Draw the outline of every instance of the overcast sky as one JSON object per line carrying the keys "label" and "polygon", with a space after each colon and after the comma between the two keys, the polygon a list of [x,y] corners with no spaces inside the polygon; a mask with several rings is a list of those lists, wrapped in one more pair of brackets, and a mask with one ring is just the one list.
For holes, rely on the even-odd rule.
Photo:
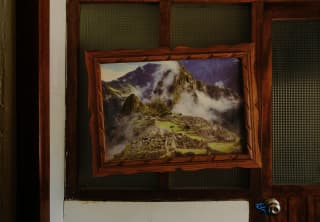
{"label": "overcast sky", "polygon": [[[122,76],[128,73],[129,72],[134,70],[140,66],[144,66],[146,64],[151,62],[132,62],[130,63],[115,63],[105,64],[101,64],[101,80],[106,81],[106,82],[111,81],[117,79]],[[153,62],[156,63],[158,62]]]}

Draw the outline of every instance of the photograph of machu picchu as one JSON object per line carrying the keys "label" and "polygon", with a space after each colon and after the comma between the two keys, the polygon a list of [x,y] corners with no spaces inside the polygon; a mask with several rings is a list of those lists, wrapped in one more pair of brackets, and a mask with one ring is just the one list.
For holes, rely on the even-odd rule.
{"label": "photograph of machu picchu", "polygon": [[107,149],[106,156],[106,161],[131,160],[162,159],[185,156],[221,154],[239,153],[243,152],[243,122],[242,81],[240,60],[236,58],[215,58],[201,60],[197,59],[174,61],[159,61],[101,64],[101,79],[103,98],[104,119]]}
{"label": "photograph of machu picchu", "polygon": [[254,44],[242,44],[233,46],[220,46],[196,49],[185,47],[169,49],[95,51],[86,51],[85,55],[88,74],[88,110],[90,114],[89,124],[92,153],[92,172],[94,176],[105,176],[113,174],[130,174],[146,172],[170,172],[178,169],[190,171],[213,168],[232,168],[236,167],[253,168],[261,167],[261,159],[258,140],[258,112],[257,91],[255,83],[254,64]]}

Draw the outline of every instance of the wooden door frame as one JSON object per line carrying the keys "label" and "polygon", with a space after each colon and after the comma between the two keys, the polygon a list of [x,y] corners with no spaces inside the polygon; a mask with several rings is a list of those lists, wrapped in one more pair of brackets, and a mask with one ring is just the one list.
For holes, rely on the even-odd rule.
{"label": "wooden door frame", "polygon": [[251,221],[291,221],[306,221],[310,212],[306,206],[310,206],[310,196],[320,194],[320,186],[299,186],[277,185],[272,185],[272,20],[279,20],[302,19],[309,19],[320,18],[320,2],[304,2],[292,1],[289,5],[288,2],[283,2],[271,0],[264,3],[262,16],[263,20],[261,28],[261,41],[257,49],[257,67],[259,86],[261,98],[261,112],[260,116],[261,120],[261,148],[263,163],[263,167],[260,172],[253,173],[251,180],[257,183],[255,199],[261,201],[267,198],[276,197],[280,202],[282,206],[282,212],[276,216],[272,216],[268,219],[260,212],[254,209],[254,201],[251,205]]}
{"label": "wooden door frame", "polygon": [[[240,199],[251,199],[251,191],[247,188],[219,189],[213,189],[208,191],[194,190],[184,191],[186,190],[169,190],[167,187],[168,179],[168,175],[164,174],[160,175],[161,190],[156,192],[152,191],[126,191],[95,189],[90,187],[80,188],[78,182],[78,176],[79,164],[77,158],[79,154],[77,144],[77,121],[78,79],[78,56],[80,32],[80,5],[90,3],[100,4],[103,3],[155,3],[159,4],[160,18],[159,28],[161,35],[159,35],[159,47],[165,47],[170,48],[170,8],[173,3],[202,4],[249,4],[252,6],[251,13],[252,18],[251,23],[252,28],[251,39],[254,42],[258,40],[259,33],[259,28],[256,29],[258,22],[260,13],[259,8],[262,1],[258,0],[164,0],[69,0],[67,7],[67,44],[68,48],[67,53],[67,76],[66,115],[66,153],[68,153],[66,160],[66,181],[65,198],[85,200],[111,200],[122,201],[167,200],[217,200]],[[256,184],[251,182],[250,186]]]}
{"label": "wooden door frame", "polygon": [[16,183],[15,175],[16,171],[15,146],[15,89],[14,85],[15,83],[15,1],[0,0],[0,33],[1,31],[0,40],[0,216],[3,221],[11,222],[15,221]]}
{"label": "wooden door frame", "polygon": [[17,221],[28,219],[32,221],[46,222],[50,222],[50,147],[49,132],[50,128],[49,119],[49,106],[50,102],[49,89],[49,62],[50,58],[49,41],[49,34],[50,0],[30,0],[28,1],[17,1],[16,6],[16,31],[17,35],[16,40],[16,53],[17,75],[16,81],[17,109]]}
{"label": "wooden door frame", "polygon": [[286,5],[288,4],[274,4],[266,5],[265,9],[263,27],[263,41],[261,58],[263,59],[261,65],[261,99],[262,103],[261,110],[262,136],[261,140],[264,166],[263,171],[262,181],[264,193],[266,195],[272,194],[276,191],[282,194],[284,191],[293,193],[307,191],[305,192],[319,191],[319,186],[294,186],[272,185],[272,145],[271,147],[272,139],[272,97],[271,99],[272,91],[272,20],[281,20],[302,19],[306,20],[313,19],[320,19],[320,2],[317,3],[301,4]]}
{"label": "wooden door frame", "polygon": [[[67,102],[66,143],[68,155],[67,164],[67,172],[66,197],[86,200],[99,199],[109,199],[119,200],[119,195],[125,200],[147,199],[148,200],[170,194],[170,198],[175,199],[182,196],[188,196],[187,199],[218,199],[222,200],[238,198],[242,198],[250,200],[250,221],[265,221],[265,216],[253,208],[255,203],[273,195],[281,196],[283,194],[287,195],[298,192],[307,193],[311,190],[314,192],[319,192],[310,186],[302,188],[295,186],[272,186],[271,175],[272,166],[271,155],[271,100],[270,93],[272,79],[270,73],[271,64],[269,60],[265,60],[264,57],[270,59],[271,41],[271,33],[266,28],[271,8],[273,11],[273,16],[279,16],[283,13],[291,17],[295,14],[287,8],[292,7],[301,9],[296,16],[306,14],[303,11],[310,9],[311,14],[317,13],[317,7],[313,6],[319,6],[319,2],[315,3],[314,0],[205,0],[175,0],[171,1],[163,0],[69,0],[68,5],[68,48],[67,85],[73,89],[67,92]],[[264,169],[260,170],[251,170],[250,178],[250,190],[225,192],[217,191],[206,192],[206,194],[194,192],[191,196],[183,192],[170,193],[163,191],[156,195],[145,192],[138,192],[134,195],[121,191],[106,195],[100,192],[93,192],[89,190],[80,191],[77,185],[77,151],[75,142],[77,138],[76,125],[77,75],[77,56],[79,40],[79,3],[107,3],[110,2],[134,3],[141,2],[159,2],[161,10],[163,15],[169,15],[169,5],[173,3],[204,3],[208,4],[213,3],[248,3],[252,4],[252,41],[256,43],[256,51],[257,59],[256,64],[258,85],[260,97],[260,143],[262,148]],[[170,36],[166,27],[170,23],[169,16],[167,18],[160,21],[160,28],[165,33],[160,40],[160,45],[165,47],[169,45]],[[294,204],[291,206],[283,206],[284,212],[288,207],[299,206]],[[298,202],[296,198],[291,198],[293,203]],[[151,196],[148,198],[144,197],[147,195]]]}

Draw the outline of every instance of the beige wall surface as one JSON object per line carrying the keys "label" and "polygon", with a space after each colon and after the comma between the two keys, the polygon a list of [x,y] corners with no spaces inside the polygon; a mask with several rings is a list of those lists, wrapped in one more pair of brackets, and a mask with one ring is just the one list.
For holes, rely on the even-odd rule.
{"label": "beige wall surface", "polygon": [[223,222],[249,222],[249,213],[248,215],[249,206],[246,201],[226,201],[216,202],[212,201],[182,202],[150,202],[146,203],[140,202],[90,202],[68,201],[65,204],[65,222],[85,222],[89,221],[100,222],[127,222],[186,222],[212,222],[216,221]]}
{"label": "beige wall surface", "polygon": [[50,19],[51,17],[50,32],[50,98],[50,114],[51,127],[50,132],[50,156],[51,160],[50,195],[51,200],[50,205],[51,217],[51,222],[104,222],[108,221],[113,222],[152,222],[174,222],[192,222],[196,221],[207,222],[217,221],[222,222],[249,222],[249,207],[247,201],[231,201],[209,202],[157,202],[149,203],[137,202],[133,203],[127,202],[92,202],[70,201],[64,201],[64,145],[65,113],[65,61],[66,45],[65,41],[66,35],[66,0],[51,0]]}

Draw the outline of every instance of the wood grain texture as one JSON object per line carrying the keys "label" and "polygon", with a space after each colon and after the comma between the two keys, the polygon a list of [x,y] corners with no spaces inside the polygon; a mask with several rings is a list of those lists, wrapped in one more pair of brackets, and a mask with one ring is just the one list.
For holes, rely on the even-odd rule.
{"label": "wood grain texture", "polygon": [[[76,0],[80,2],[78,3],[158,3],[161,1],[159,0]],[[74,0],[70,0],[72,1]]]}
{"label": "wood grain texture", "polygon": [[[66,138],[67,148],[67,181],[66,194],[67,198],[78,198],[84,200],[182,200],[204,200],[241,198],[250,199],[250,205],[251,209],[250,214],[250,221],[280,221],[285,222],[288,220],[289,210],[294,209],[298,206],[299,201],[292,197],[296,195],[307,197],[311,194],[315,195],[319,195],[319,186],[272,186],[272,171],[271,122],[272,118],[271,113],[271,97],[272,77],[270,74],[272,70],[271,39],[271,23],[272,19],[290,19],[319,18],[319,2],[311,0],[172,0],[172,2],[159,0],[70,0],[68,3],[68,61],[67,120],[66,124],[67,130]],[[165,172],[159,179],[162,191],[115,191],[97,190],[93,188],[80,188],[77,181],[78,172],[77,159],[76,129],[77,125],[76,121],[77,89],[77,61],[79,42],[79,3],[138,3],[141,2],[159,3],[160,11],[162,12],[160,25],[166,34],[171,29],[164,24],[169,24],[170,18],[166,18],[168,11],[168,5],[181,3],[202,4],[225,3],[252,3],[252,42],[256,43],[256,76],[258,88],[257,95],[260,103],[256,105],[259,109],[258,125],[261,148],[262,148],[263,170],[252,170],[250,186],[250,190],[218,190],[202,191],[196,190],[188,191],[167,191],[166,186],[167,180]],[[262,215],[253,218],[254,205],[255,201],[275,195],[280,199],[283,210],[280,216],[271,217],[267,219]],[[313,210],[308,217],[308,221],[313,222],[318,220],[320,210],[313,197],[308,202],[308,206]],[[145,61],[147,57],[132,55],[128,58],[122,58],[122,61]],[[168,34],[160,36],[159,42],[161,46],[167,47],[169,43]],[[153,54],[147,56],[155,60],[168,59],[169,57],[160,56],[156,53],[167,51],[157,51]],[[115,62],[119,60],[113,58],[109,58],[104,61],[102,58],[100,62]],[[113,57],[121,56],[121,54],[113,53]],[[184,58],[179,55],[175,55],[175,59]],[[293,205],[287,202],[293,199]]]}
{"label": "wood grain texture", "polygon": [[273,185],[272,187],[272,191],[275,193],[282,193],[287,196],[298,195],[298,194],[301,196],[316,195],[320,195],[320,190],[319,185]]}
{"label": "wood grain texture", "polygon": [[171,0],[161,0],[160,3],[160,15],[159,34],[159,46],[162,47],[170,47],[170,35],[171,17]]}
{"label": "wood grain texture", "polygon": [[306,216],[307,210],[306,205],[307,207],[307,198],[299,196],[291,196],[293,197],[289,197],[287,201],[288,201],[288,221],[291,222],[296,222],[307,221]]}
{"label": "wood grain texture", "polygon": [[272,101],[272,34],[272,21],[275,19],[282,19],[289,20],[295,18],[312,19],[318,13],[314,13],[314,10],[319,10],[319,8],[313,9],[314,8],[306,3],[297,5],[295,4],[284,7],[285,6],[280,4],[268,5],[264,13],[264,17],[262,41],[262,51],[259,57],[263,59],[261,64],[262,70],[261,86],[262,92],[261,96],[262,106],[262,122],[261,120],[262,128],[262,151],[264,168],[263,169],[264,191],[269,193],[273,190],[277,190],[281,189],[284,193],[289,192],[295,192],[295,189],[314,192],[319,188],[316,186],[272,186],[272,148],[271,144],[272,140],[272,111],[271,107]]}
{"label": "wood grain texture", "polygon": [[272,19],[275,20],[282,20],[303,19],[319,19],[320,17],[320,2],[310,1],[311,2],[300,1],[300,3],[291,4],[291,5],[278,3],[277,4],[273,4],[268,7],[272,7]]}
{"label": "wood grain texture", "polygon": [[16,1],[16,39],[16,61],[19,65],[15,67],[17,72],[16,79],[16,98],[17,114],[17,137],[16,141],[17,145],[17,214],[16,212],[17,221],[22,221],[26,219],[37,222],[38,221],[45,222],[49,221],[49,136],[49,81],[49,43],[49,1],[45,0],[38,1],[34,0],[28,1]]}
{"label": "wood grain texture", "polygon": [[[170,1],[173,3],[192,3],[197,4],[210,3],[208,4],[217,3],[224,3],[228,4],[237,3],[249,3],[257,1],[258,0],[165,0],[166,1]],[[162,0],[79,0],[80,3],[149,3],[161,3]]]}
{"label": "wood grain texture", "polygon": [[40,0],[38,4],[39,4],[38,9],[39,10],[38,15],[39,19],[38,20],[38,37],[39,41],[38,54],[39,73],[38,80],[39,94],[38,98],[39,108],[39,133],[38,131],[39,139],[39,175],[40,209],[40,222],[50,222],[50,137],[49,139],[50,131],[50,115],[49,110],[50,105],[49,84],[49,67],[50,53],[49,46],[50,8],[50,0]]}
{"label": "wood grain texture", "polygon": [[268,3],[289,3],[293,4],[298,3],[313,3],[316,1],[314,0],[262,0],[263,2]]}
{"label": "wood grain texture", "polygon": [[0,0],[0,189],[0,214],[1,220],[9,222],[14,222],[16,218],[15,219],[16,210],[15,212],[16,204],[15,200],[16,198],[16,159],[15,136],[15,120],[16,116],[15,107],[15,9],[15,2],[8,0]]}
{"label": "wood grain texture", "polygon": [[[235,167],[256,168],[261,166],[259,145],[258,142],[258,117],[257,102],[256,83],[254,73],[254,59],[255,49],[253,44],[244,44],[233,46],[218,46],[210,48],[200,49],[184,47],[179,47],[173,49],[134,50],[102,51],[93,51],[85,53],[88,72],[89,86],[88,84],[89,97],[88,95],[90,118],[90,131],[92,146],[92,163],[93,176],[103,176],[113,174],[129,174],[141,172],[167,172],[174,171],[178,168],[189,171],[211,168],[231,168]],[[118,161],[106,162],[105,158],[107,149],[105,141],[105,133],[103,106],[100,64],[109,63],[147,61],[158,61],[184,59],[207,59],[210,58],[238,58],[241,60],[243,81],[245,117],[247,150],[248,154],[235,154],[200,156],[178,157],[167,159],[124,161]]]}
{"label": "wood grain texture", "polygon": [[[172,3],[181,3],[202,4],[206,4],[222,3],[226,4],[243,3],[253,3],[257,2],[274,3],[292,3],[290,4],[299,3],[313,3],[316,1],[314,0],[172,0]],[[79,0],[80,3],[148,3],[146,2],[153,3],[158,3],[162,1],[163,0]]]}
{"label": "wood grain texture", "polygon": [[[287,3],[283,4],[284,1],[267,1],[270,2],[278,2],[270,4],[264,3],[263,29],[261,37],[260,35],[261,43],[256,43],[261,45],[261,53],[257,52],[258,59],[257,60],[258,67],[261,67],[261,71],[256,71],[261,73],[261,77],[258,84],[261,89],[261,144],[263,161],[262,176],[262,189],[263,197],[266,198],[275,197],[280,201],[282,209],[279,215],[274,216],[270,216],[268,221],[290,222],[301,221],[312,221],[315,213],[314,209],[314,199],[310,198],[311,195],[319,195],[320,187],[316,185],[303,186],[295,185],[273,185],[272,180],[272,108],[271,110],[272,98],[272,20],[279,20],[304,19],[312,19],[319,16],[319,3],[309,3],[305,2],[291,1],[296,3],[291,4]],[[261,216],[259,217],[256,213],[253,217],[252,221],[261,221]]]}
{"label": "wood grain texture", "polygon": [[261,65],[261,76],[260,80],[261,98],[261,143],[263,162],[263,174],[262,172],[263,188],[264,192],[271,188],[272,184],[272,149],[271,145],[272,137],[272,114],[271,110],[272,98],[272,61],[271,36],[272,14],[271,10],[267,10],[264,15],[263,28],[263,38],[260,55],[262,59],[259,65]]}
{"label": "wood grain texture", "polygon": [[[17,110],[23,110],[23,112],[17,112],[17,137],[16,141],[17,149],[17,211],[16,216],[17,221],[21,221],[27,218],[32,221],[40,221],[40,216],[39,201],[40,197],[39,188],[39,145],[38,128],[39,124],[38,113],[38,49],[38,5],[36,1],[16,1],[16,22],[17,26],[16,33],[16,46],[17,50],[16,59],[16,63],[20,65],[16,67],[16,106]],[[27,205],[30,209],[25,209]],[[28,56],[25,55],[28,51]]]}
{"label": "wood grain texture", "polygon": [[320,196],[309,196],[307,202],[308,200],[307,206],[308,212],[307,221],[310,222],[318,222],[320,217]]}
{"label": "wood grain texture", "polygon": [[[261,54],[262,50],[262,41],[263,21],[264,5],[262,1],[253,3],[252,2],[251,17],[252,26],[251,31],[251,41],[256,44],[256,54],[255,73],[257,85],[258,104],[257,105],[259,109],[259,121],[258,126],[259,132],[258,137],[260,150],[262,146],[261,143],[261,111],[261,90],[262,86],[261,75],[262,71],[261,66],[262,58]],[[262,222],[266,220],[266,217],[255,208],[255,204],[259,202],[265,198],[263,195],[262,176],[262,169],[250,169],[250,212],[249,210],[250,218],[249,216],[250,222],[258,221]]]}
{"label": "wood grain texture", "polygon": [[67,74],[66,107],[66,136],[65,140],[66,144],[66,183],[65,194],[67,198],[73,197],[77,191],[78,176],[77,141],[77,120],[78,78],[78,60],[79,34],[80,6],[78,0],[70,0],[67,4],[67,43],[68,47],[67,54]]}
{"label": "wood grain texture", "polygon": [[256,0],[172,0],[173,3],[177,3],[196,4],[212,4],[221,3],[226,4],[243,3],[250,3],[258,1]]}

